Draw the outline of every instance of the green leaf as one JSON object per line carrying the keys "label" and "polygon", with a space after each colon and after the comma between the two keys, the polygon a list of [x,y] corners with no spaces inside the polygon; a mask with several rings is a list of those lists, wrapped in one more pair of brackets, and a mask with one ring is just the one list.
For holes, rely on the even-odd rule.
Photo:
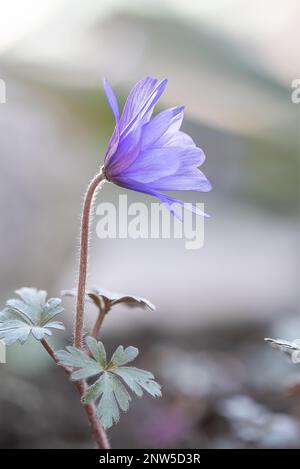
{"label": "green leaf", "polygon": [[110,366],[114,366],[118,367],[132,361],[138,356],[139,352],[137,348],[135,347],[129,346],[125,350],[123,346],[119,346],[114,353],[112,357],[110,362]]}
{"label": "green leaf", "polygon": [[101,397],[98,404],[97,409],[97,416],[100,420],[102,424],[105,429],[110,428],[113,424],[118,422],[120,417],[120,413],[117,400],[114,393],[115,385],[112,374],[106,373],[100,377],[101,383]]}
{"label": "green leaf", "polygon": [[119,408],[124,411],[128,410],[131,398],[125,387],[119,379],[109,372],[105,372],[96,383],[89,388],[86,394],[83,398],[83,402],[87,403],[100,397],[99,403],[97,407],[97,415],[105,429],[110,428],[113,424],[119,422],[120,414]]}
{"label": "green leaf", "polygon": [[153,374],[147,371],[143,370],[133,367],[121,367],[114,370],[114,373],[121,377],[132,391],[136,393],[140,397],[143,393],[143,389],[154,397],[161,397],[161,388],[159,384],[155,382]]}
{"label": "green leaf", "polygon": [[62,322],[56,321],[51,321],[55,316],[63,312],[61,304],[61,299],[57,298],[50,299],[46,302],[47,293],[43,290],[38,290],[34,288],[21,288],[15,292],[22,299],[11,299],[7,301],[6,306],[0,313],[0,337],[8,346],[18,341],[22,344],[26,342],[30,334],[39,341],[48,335],[52,335],[51,329],[64,330],[64,326]]}
{"label": "green leaf", "polygon": [[104,346],[102,342],[98,342],[95,338],[91,337],[87,337],[86,342],[89,349],[92,355],[97,362],[99,362],[102,367],[105,368],[107,364],[106,353]]}
{"label": "green leaf", "polygon": [[88,388],[82,399],[81,399],[84,404],[87,404],[95,400],[100,397],[103,392],[103,387],[104,373],[97,381],[90,386]]}
{"label": "green leaf", "polygon": [[90,366],[91,367],[86,367],[72,373],[70,377],[71,380],[74,381],[85,379],[89,378],[96,375],[100,372],[98,367]]}
{"label": "green leaf", "polygon": [[[106,375],[106,394],[109,399],[109,394],[113,394],[115,398],[120,409],[126,412],[128,409],[131,398],[125,387],[119,379],[113,375],[108,373]],[[102,400],[104,401],[100,403],[97,410],[99,416],[105,428],[110,428],[110,418],[116,422],[119,420],[119,415],[115,414],[111,416],[109,414],[109,408],[105,404],[105,399]],[[103,398],[105,397],[103,394]]]}
{"label": "green leaf", "polygon": [[151,395],[154,397],[161,397],[161,387],[158,383],[153,380],[149,380],[149,381],[139,383],[144,389],[146,391]]}
{"label": "green leaf", "polygon": [[131,378],[130,373],[127,373],[124,369],[120,368],[117,369],[113,372],[124,380],[124,381],[131,390],[132,391],[139,397],[141,397],[143,394],[143,390],[142,388],[136,380]]}
{"label": "green leaf", "polygon": [[84,351],[80,350],[75,347],[71,346],[66,346],[67,351],[64,350],[58,351],[55,354],[61,365],[70,366],[78,368],[93,367],[98,370],[98,373],[103,370],[99,363],[92,358],[87,355]]}
{"label": "green leaf", "polygon": [[97,414],[104,427],[108,428],[118,421],[120,416],[120,410],[127,411],[131,400],[130,395],[125,385],[138,396],[142,396],[144,390],[154,397],[161,396],[161,389],[159,384],[155,382],[153,374],[149,372],[133,367],[121,366],[137,358],[138,353],[138,349],[130,346],[126,348],[119,346],[114,353],[110,361],[107,363],[105,350],[102,342],[97,342],[93,337],[88,337],[86,341],[88,348],[91,353],[92,357],[90,357],[83,351],[71,346],[67,347],[67,351],[63,350],[55,353],[60,363],[66,366],[77,368],[71,375],[71,380],[79,380],[89,378],[96,375],[101,375],[93,384],[89,386],[85,394],[82,399],[83,404],[87,404],[92,401],[96,401],[97,410]]}

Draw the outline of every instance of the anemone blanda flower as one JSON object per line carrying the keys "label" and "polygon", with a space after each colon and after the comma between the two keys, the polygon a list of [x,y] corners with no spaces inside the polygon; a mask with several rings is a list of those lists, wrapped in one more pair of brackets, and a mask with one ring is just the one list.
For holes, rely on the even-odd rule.
{"label": "anemone blanda flower", "polygon": [[[211,190],[211,184],[205,176],[198,168],[205,160],[204,152],[196,146],[191,137],[180,130],[183,118],[184,110],[182,106],[168,109],[151,118],[154,107],[166,87],[167,80],[160,81],[154,78],[146,77],[137,83],[128,96],[121,117],[116,97],[108,81],[104,79],[104,87],[107,99],[115,118],[116,124],[105,154],[104,169],[106,179],[122,187],[157,197],[176,217],[182,218],[175,206],[184,206],[184,202],[164,194],[160,191],[198,191],[205,192]],[[188,203],[187,208],[197,213],[204,214],[195,206]]]}

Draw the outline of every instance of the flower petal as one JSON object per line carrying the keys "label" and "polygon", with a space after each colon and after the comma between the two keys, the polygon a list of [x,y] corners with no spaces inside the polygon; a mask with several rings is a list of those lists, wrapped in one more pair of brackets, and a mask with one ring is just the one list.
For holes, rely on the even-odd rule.
{"label": "flower petal", "polygon": [[114,92],[109,83],[105,78],[103,81],[103,84],[107,100],[115,117],[116,123],[119,121],[119,109],[116,97]]}
{"label": "flower petal", "polygon": [[196,147],[196,145],[192,138],[187,134],[186,133],[181,131],[178,131],[173,134],[168,133],[167,131],[156,143],[156,144],[161,146],[176,147]]}
{"label": "flower petal", "polygon": [[134,163],[129,166],[127,170],[121,174],[122,179],[127,178],[143,183],[147,183],[175,173],[180,166],[180,162],[177,154],[174,149],[166,148],[162,148],[158,149],[154,148],[140,152]]}
{"label": "flower petal", "polygon": [[136,159],[140,151],[141,124],[139,125],[126,136],[119,141],[118,146],[115,152],[111,155],[110,159],[106,163],[106,174],[108,179],[112,179],[122,172],[126,170]]}
{"label": "flower petal", "polygon": [[184,111],[184,107],[180,106],[182,107],[177,107],[168,109],[160,113],[143,126],[142,133],[142,149],[146,149],[150,146],[155,147],[159,147],[163,146],[159,143],[156,145],[157,142],[165,133],[166,137],[164,138],[168,139],[168,135],[171,136],[180,128],[183,118]]}
{"label": "flower petal", "polygon": [[132,89],[126,100],[120,121],[120,125],[121,129],[125,128],[131,121],[140,111],[142,107],[149,97],[155,88],[157,84],[158,80],[154,78],[150,77],[146,77],[139,81]]}
{"label": "flower petal", "polygon": [[[158,80],[147,76],[145,79],[138,82],[131,92],[126,101],[122,115],[119,122],[117,118],[118,114],[116,100],[110,85],[105,81],[104,83],[107,96],[116,118],[116,126],[107,148],[106,152],[105,163],[106,172],[109,178],[116,176],[119,172],[124,170],[135,160],[139,152],[138,146],[133,149],[132,140],[137,146],[138,142],[136,137],[141,138],[141,127],[150,117],[154,106],[164,90],[167,80],[159,82]],[[130,152],[128,148],[130,142]]]}
{"label": "flower petal", "polygon": [[193,168],[185,172],[177,172],[176,174],[167,176],[157,180],[150,183],[151,187],[156,190],[162,190],[195,191],[207,192],[211,190],[212,187],[211,184],[204,174],[197,168]]}
{"label": "flower petal", "polygon": [[186,147],[175,147],[164,147],[167,149],[177,154],[180,160],[180,171],[189,168],[196,168],[202,165],[205,160],[205,155],[202,149],[198,147],[194,146]]}
{"label": "flower petal", "polygon": [[163,194],[152,188],[150,184],[143,184],[133,180],[119,180],[113,181],[118,185],[125,188],[157,197],[161,202],[165,204],[166,208],[177,218],[181,221],[183,220],[182,213],[182,208],[188,209],[194,213],[202,216],[209,217],[209,215],[205,213],[193,204],[185,202],[179,199],[174,198],[167,195]]}
{"label": "flower petal", "polygon": [[149,77],[147,77],[136,84],[129,95],[125,104],[122,115],[120,119],[120,131],[121,135],[127,135],[137,121],[142,119],[146,123],[150,118],[154,107],[164,90],[168,80],[164,80],[160,82],[156,79]]}
{"label": "flower petal", "polygon": [[116,97],[108,81],[104,78],[103,84],[107,100],[115,117],[116,125],[112,135],[109,141],[105,154],[105,161],[107,162],[116,151],[118,147],[120,136],[119,127],[118,122],[119,124],[119,109]]}
{"label": "flower petal", "polygon": [[179,199],[171,197],[167,195],[157,192],[156,196],[170,212],[173,215],[181,221],[183,221],[183,210],[186,209],[198,215],[206,217],[210,216],[204,212],[197,207],[196,205],[191,203],[185,202]]}
{"label": "flower petal", "polygon": [[202,150],[198,148],[192,138],[180,130],[183,118],[184,107],[178,107],[165,110],[150,120],[154,106],[164,90],[167,80],[159,82],[156,78],[146,77],[135,85],[128,97],[121,116],[118,121],[118,110],[115,97],[109,85],[105,83],[107,96],[116,118],[116,127],[110,141],[106,155],[104,166],[107,179],[122,187],[151,195],[160,199],[174,215],[181,219],[183,214],[178,212],[172,205],[176,203],[181,213],[183,207],[195,212],[205,216],[197,207],[161,193],[160,191],[176,190],[187,191],[201,191],[205,192],[211,190],[211,185],[203,173],[197,169],[205,161],[205,156]]}

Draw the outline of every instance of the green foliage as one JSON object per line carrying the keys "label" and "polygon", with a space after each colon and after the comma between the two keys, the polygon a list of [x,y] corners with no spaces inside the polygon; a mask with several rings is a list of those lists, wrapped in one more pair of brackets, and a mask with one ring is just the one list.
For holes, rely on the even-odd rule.
{"label": "green foliage", "polygon": [[30,334],[37,340],[41,340],[47,335],[52,335],[51,329],[64,330],[64,326],[62,322],[56,321],[52,321],[54,317],[63,312],[63,308],[61,305],[61,299],[57,298],[51,298],[46,302],[47,292],[42,290],[38,290],[34,288],[21,288],[15,292],[21,299],[12,299],[8,300],[5,307],[0,313],[0,337],[8,346],[18,341],[22,344],[26,342]]}
{"label": "green foliage", "polygon": [[92,401],[97,401],[97,415],[105,429],[110,428],[113,424],[118,422],[120,417],[120,409],[124,411],[128,410],[131,397],[125,385],[134,393],[138,396],[142,396],[145,391],[154,397],[161,396],[161,386],[155,381],[152,373],[133,367],[123,366],[137,358],[139,352],[137,348],[130,346],[126,348],[119,346],[115,351],[110,360],[107,360],[106,352],[102,343],[89,336],[86,341],[91,356],[89,356],[83,351],[71,346],[66,347],[66,350],[56,352],[56,356],[61,365],[77,368],[71,375],[71,380],[77,380],[91,378],[100,375],[93,384],[89,386],[85,394],[82,399],[83,404],[87,404]]}

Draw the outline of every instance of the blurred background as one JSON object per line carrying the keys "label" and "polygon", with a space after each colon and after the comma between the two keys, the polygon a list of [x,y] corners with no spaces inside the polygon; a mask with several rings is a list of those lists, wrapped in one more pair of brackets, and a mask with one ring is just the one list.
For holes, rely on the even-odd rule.
{"label": "blurred background", "polygon": [[[101,336],[110,352],[118,344],[139,346],[141,353],[136,365],[152,370],[163,387],[163,399],[134,399],[129,411],[109,433],[114,448],[195,448],[300,447],[300,396],[295,385],[300,381],[300,369],[282,354],[269,348],[263,341],[265,336],[300,339],[298,263],[299,207],[299,106],[291,101],[291,81],[300,77],[299,46],[299,1],[247,0],[101,0],[38,0],[0,0],[0,78],[6,82],[6,103],[0,104],[0,208],[1,308],[20,286],[33,286],[47,290],[50,296],[59,296],[61,290],[76,286],[80,208],[87,183],[103,161],[103,153],[114,124],[102,91],[102,77],[108,78],[122,102],[135,82],[147,75],[169,79],[168,86],[160,101],[159,109],[182,104],[186,106],[184,128],[208,155],[203,170],[214,186],[212,193],[184,194],[185,200],[203,202],[211,218],[205,222],[205,244],[201,250],[186,250],[182,240],[99,240],[92,229],[89,285],[144,296],[158,307],[155,312],[117,307],[107,316]],[[92,446],[86,419],[74,389],[54,366],[38,343],[31,342],[23,346],[12,346],[8,352],[8,363],[0,366],[0,448],[87,448]],[[119,194],[127,193],[129,202],[140,201],[151,204],[151,198],[106,184],[98,200],[117,202]],[[51,341],[58,348],[70,341],[74,300],[65,299],[67,332]],[[88,325],[93,323],[97,312],[91,307],[88,311]]]}

